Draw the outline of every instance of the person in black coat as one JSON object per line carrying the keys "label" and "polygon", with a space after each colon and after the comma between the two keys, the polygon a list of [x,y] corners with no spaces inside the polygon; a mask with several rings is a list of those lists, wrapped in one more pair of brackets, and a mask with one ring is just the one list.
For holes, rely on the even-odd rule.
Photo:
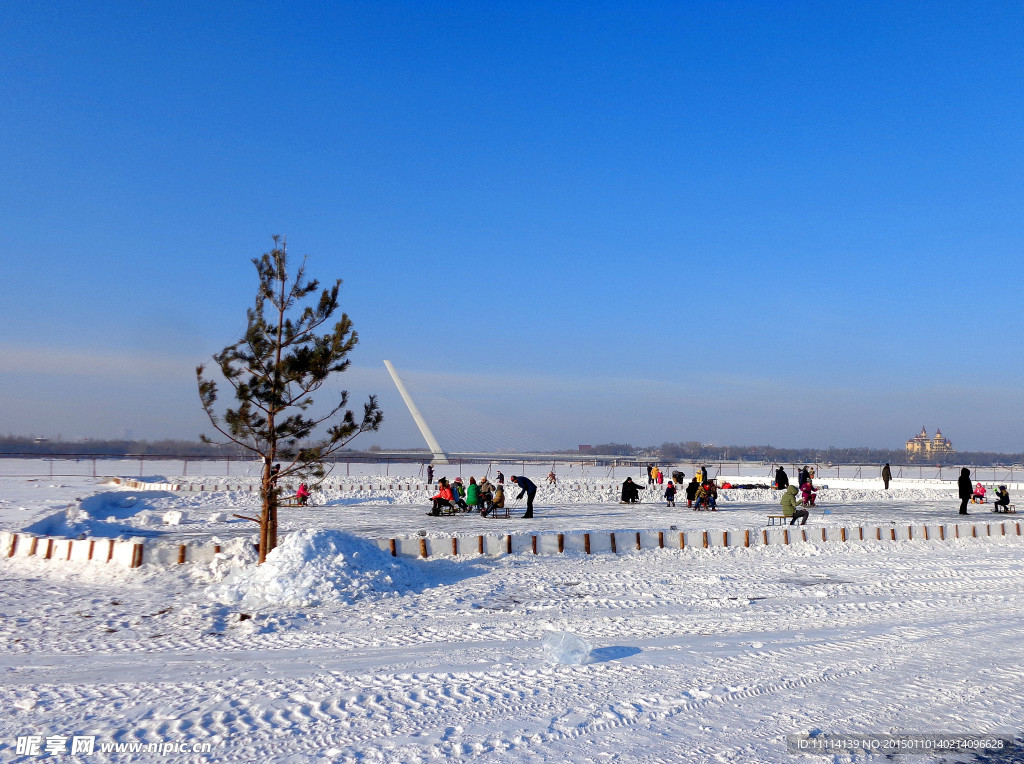
{"label": "person in black coat", "polygon": [[537,488],[535,484],[525,476],[511,476],[510,481],[521,489],[521,491],[517,499],[521,499],[525,495],[527,499],[526,513],[521,517],[524,519],[531,519],[534,517],[533,508],[533,503]]}
{"label": "person in black coat", "polygon": [[691,507],[694,500],[700,487],[696,475],[687,486],[686,489],[687,506]]}
{"label": "person in black coat", "polygon": [[622,485],[621,498],[621,503],[637,503],[639,498],[639,492],[644,487],[632,481],[632,477],[627,477]]}
{"label": "person in black coat", "polygon": [[802,486],[810,480],[810,470],[808,466],[806,466],[799,472],[798,479],[798,488],[802,488]]}
{"label": "person in black coat", "polygon": [[890,464],[886,462],[882,470],[881,476],[883,480],[884,486],[884,490],[889,490],[889,484],[892,478]]}
{"label": "person in black coat", "polygon": [[959,514],[964,515],[969,514],[967,510],[967,505],[973,495],[974,490],[969,469],[965,467],[961,469],[961,473],[958,479],[958,496],[961,500]]}
{"label": "person in black coat", "polygon": [[782,490],[786,489],[789,485],[788,475],[785,470],[784,467],[780,466],[775,473],[775,488]]}

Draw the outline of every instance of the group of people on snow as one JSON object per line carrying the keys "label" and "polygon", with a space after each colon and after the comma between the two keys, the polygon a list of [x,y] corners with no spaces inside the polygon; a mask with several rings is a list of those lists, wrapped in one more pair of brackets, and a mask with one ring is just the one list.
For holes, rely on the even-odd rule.
{"label": "group of people on snow", "polygon": [[[439,516],[444,513],[465,512],[479,512],[481,516],[486,517],[494,511],[505,507],[505,496],[504,475],[499,471],[496,476],[496,483],[492,484],[485,475],[478,484],[472,475],[465,484],[460,476],[450,482],[443,476],[438,481],[438,493],[431,497],[432,507],[428,515]],[[525,476],[511,476],[509,481],[521,490],[516,499],[527,498],[526,511],[522,517],[527,520],[534,517],[534,498],[538,487]]]}
{"label": "group of people on snow", "polygon": [[[985,503],[987,492],[983,484],[979,482],[975,484],[972,481],[969,468],[961,468],[961,473],[958,479],[958,496],[961,501],[959,514],[968,515],[967,503]],[[1010,497],[1006,485],[999,485],[996,491],[996,500],[994,504],[994,511],[1006,510],[1010,503]]]}
{"label": "group of people on snow", "polygon": [[[450,483],[444,476],[438,482],[438,492],[431,498],[432,506],[429,515],[438,516],[443,513],[478,512],[486,518],[494,509],[505,508],[504,475],[499,471],[494,485],[485,477],[478,483],[472,475],[465,484],[460,476]],[[814,483],[815,469],[806,465],[797,473],[797,482],[792,485],[784,466],[777,467],[772,487],[783,492],[780,502],[784,516],[793,524],[806,524],[811,506],[815,508],[818,490]],[[708,468],[701,467],[684,489],[688,508],[717,511],[718,487],[716,480],[710,478]],[[963,468],[958,483],[958,495],[961,501],[960,514],[967,514],[967,502],[986,502],[986,488],[980,483],[972,483],[969,468]],[[534,518],[534,500],[538,487],[526,476],[513,476],[508,480],[520,490],[516,500],[527,499],[523,519]],[[640,492],[647,487],[628,476],[621,485],[620,503],[631,504],[640,502]],[[676,494],[686,475],[674,470],[664,489],[663,496],[667,507],[676,507]],[[1010,500],[1006,485],[1000,485],[996,491],[995,509],[1008,508]],[[648,486],[664,484],[664,474],[657,465],[648,466]],[[881,475],[886,491],[892,479],[891,467],[887,462],[882,469]],[[309,490],[303,482],[296,496],[299,504],[305,505],[309,498]],[[547,479],[549,484],[558,485],[553,469]],[[427,475],[432,475],[433,469],[430,465]]]}

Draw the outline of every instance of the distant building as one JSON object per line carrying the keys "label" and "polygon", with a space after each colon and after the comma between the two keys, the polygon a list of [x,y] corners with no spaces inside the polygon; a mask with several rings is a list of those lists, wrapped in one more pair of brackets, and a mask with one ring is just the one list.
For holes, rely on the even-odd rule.
{"label": "distant building", "polygon": [[579,444],[578,447],[578,451],[583,452],[589,451],[593,450],[593,446],[589,444]]}
{"label": "distant building", "polygon": [[930,438],[927,434],[926,428],[922,427],[921,433],[906,442],[906,452],[909,459],[914,460],[927,460],[935,456],[951,454],[955,453],[950,440],[942,436],[941,430],[937,429],[935,436]]}

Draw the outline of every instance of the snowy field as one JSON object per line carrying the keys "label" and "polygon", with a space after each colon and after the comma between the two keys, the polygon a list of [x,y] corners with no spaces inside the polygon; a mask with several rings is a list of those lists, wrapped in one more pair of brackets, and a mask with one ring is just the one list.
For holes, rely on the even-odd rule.
{"label": "snowy field", "polygon": [[[177,492],[120,488],[90,475],[48,477],[38,464],[0,463],[0,530],[221,541],[227,553],[213,565],[127,569],[32,559],[0,559],[3,654],[0,658],[0,761],[158,761],[158,753],[102,752],[108,744],[209,745],[209,753],[168,753],[180,761],[294,761],[424,762],[442,759],[514,762],[696,762],[882,761],[883,751],[822,756],[789,752],[786,735],[915,734],[1019,736],[1022,728],[1024,540],[1012,530],[1017,519],[972,506],[970,521],[1007,521],[1012,535],[956,540],[645,551],[599,555],[464,557],[457,560],[396,560],[378,550],[368,539],[423,533],[434,536],[529,530],[761,529],[779,497],[768,489],[725,491],[717,513],[667,507],[646,491],[640,505],[619,505],[618,487],[629,472],[590,468],[545,487],[541,468],[526,473],[540,485],[535,520],[492,520],[467,516],[426,518],[427,494],[413,465],[407,475],[346,475],[314,494],[318,507],[281,509],[282,548],[259,570],[249,565],[254,524],[230,516],[258,512],[257,498],[243,488],[257,473],[208,476],[229,490]],[[937,481],[898,481],[885,493],[879,480],[827,479],[809,524],[918,524],[956,521],[955,486]],[[195,480],[172,465],[147,464],[145,477],[155,483]],[[1019,751],[996,759],[930,752],[906,761],[1024,761]],[[75,737],[95,743],[92,754],[67,755]],[[559,639],[577,646],[577,653],[552,648]],[[462,466],[464,479],[488,469]],[[182,514],[175,525],[162,522],[168,512]]]}

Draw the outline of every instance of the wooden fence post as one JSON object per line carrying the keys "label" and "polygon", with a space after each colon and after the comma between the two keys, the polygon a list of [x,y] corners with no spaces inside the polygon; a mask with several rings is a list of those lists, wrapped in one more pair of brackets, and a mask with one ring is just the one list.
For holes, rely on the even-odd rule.
{"label": "wooden fence post", "polygon": [[131,567],[134,568],[139,567],[143,564],[144,550],[143,543],[137,543],[133,545],[133,551]]}
{"label": "wooden fence post", "polygon": [[392,557],[397,557],[397,550],[396,539],[392,538],[389,541],[389,549]]}
{"label": "wooden fence post", "polygon": [[590,534],[585,532],[584,537],[584,544],[585,552],[587,555],[591,554],[591,549]]}
{"label": "wooden fence post", "polygon": [[428,558],[428,552],[426,540],[425,538],[420,538],[420,554],[422,558]]}
{"label": "wooden fence post", "polygon": [[616,544],[616,540],[614,532],[610,533],[610,537],[611,549],[612,553],[617,553]]}
{"label": "wooden fence post", "polygon": [[749,548],[750,544],[750,530],[746,529],[744,533],[744,546]]}

